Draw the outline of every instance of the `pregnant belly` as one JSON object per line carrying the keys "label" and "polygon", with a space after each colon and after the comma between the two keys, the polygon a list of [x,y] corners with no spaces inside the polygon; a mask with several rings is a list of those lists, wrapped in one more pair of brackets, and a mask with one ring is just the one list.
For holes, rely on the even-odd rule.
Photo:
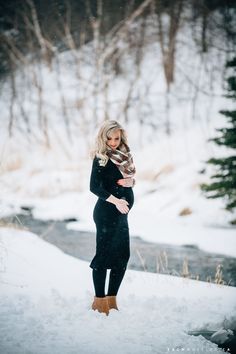
{"label": "pregnant belly", "polygon": [[128,206],[130,210],[131,209],[134,203],[134,196],[132,188],[125,188],[125,187],[122,189],[127,189],[122,192],[124,193],[121,193],[121,197],[119,198],[127,200],[129,204]]}

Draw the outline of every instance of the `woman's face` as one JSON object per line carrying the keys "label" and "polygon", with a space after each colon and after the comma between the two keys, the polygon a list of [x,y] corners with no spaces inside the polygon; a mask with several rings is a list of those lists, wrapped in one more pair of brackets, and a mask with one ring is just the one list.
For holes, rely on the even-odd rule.
{"label": "woman's face", "polygon": [[117,149],[119,147],[121,140],[121,133],[120,129],[116,129],[118,130],[114,130],[113,132],[109,133],[109,137],[107,138],[107,142],[106,142],[108,146],[112,149]]}

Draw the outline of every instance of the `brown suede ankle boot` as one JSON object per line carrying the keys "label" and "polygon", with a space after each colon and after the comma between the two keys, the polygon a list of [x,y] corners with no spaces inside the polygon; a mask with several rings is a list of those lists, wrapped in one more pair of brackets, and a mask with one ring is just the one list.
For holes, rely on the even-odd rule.
{"label": "brown suede ankle boot", "polygon": [[109,308],[108,301],[106,297],[98,297],[94,296],[94,300],[92,304],[92,309],[94,310],[98,310],[98,312],[102,313],[106,313],[106,316],[110,315],[109,314]]}
{"label": "brown suede ankle boot", "polygon": [[119,310],[117,306],[116,300],[116,296],[109,296],[107,295],[106,297],[108,301],[109,309],[114,309]]}

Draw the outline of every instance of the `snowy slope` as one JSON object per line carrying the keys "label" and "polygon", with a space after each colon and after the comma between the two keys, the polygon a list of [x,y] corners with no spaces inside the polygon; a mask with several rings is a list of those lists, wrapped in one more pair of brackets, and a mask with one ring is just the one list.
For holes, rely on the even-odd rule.
{"label": "snowy slope", "polygon": [[118,295],[119,312],[112,309],[108,317],[90,309],[93,293],[91,273],[88,263],[76,259],[65,254],[54,246],[47,243],[35,235],[26,231],[0,227],[1,270],[0,319],[0,352],[6,354],[56,354],[60,353],[67,354],[92,354],[107,353],[121,354],[167,353],[171,351],[191,350],[191,353],[221,351],[216,345],[208,341],[203,336],[191,336],[186,333],[191,330],[201,329],[217,331],[227,324],[226,329],[233,326],[234,317],[236,306],[236,288],[229,287],[164,275],[139,272],[128,270],[126,274]]}

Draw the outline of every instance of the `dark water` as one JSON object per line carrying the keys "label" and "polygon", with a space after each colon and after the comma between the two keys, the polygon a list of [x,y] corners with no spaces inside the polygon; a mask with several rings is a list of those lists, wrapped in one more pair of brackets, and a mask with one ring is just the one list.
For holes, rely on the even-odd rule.
{"label": "dark water", "polygon": [[[228,338],[224,343],[220,344],[218,344],[218,347],[222,349],[227,353],[231,353],[232,354],[236,353],[236,331],[234,330],[232,334],[228,336]],[[196,336],[201,335],[208,340],[214,342],[211,337],[211,336],[216,332],[208,330],[210,331],[203,330],[205,331],[198,330],[200,331],[192,331],[188,332],[189,335],[193,335]]]}
{"label": "dark water", "polygon": [[[141,270],[179,276],[184,276],[184,274],[190,278],[195,279],[214,282],[217,265],[221,265],[222,273],[222,279],[226,285],[236,286],[236,258],[230,257],[224,255],[205,252],[192,245],[180,246],[147,242],[137,236],[130,238],[131,256],[128,265],[128,269]],[[40,236],[43,239],[55,245],[68,254],[80,259],[90,262],[94,256],[95,250],[95,233],[82,231],[70,230],[66,228],[67,223],[72,220],[57,221],[51,220],[45,221],[34,219],[30,213],[12,216],[2,219],[2,222],[13,223],[18,225],[21,224],[26,228]],[[187,268],[183,269],[184,262],[187,262]]]}

